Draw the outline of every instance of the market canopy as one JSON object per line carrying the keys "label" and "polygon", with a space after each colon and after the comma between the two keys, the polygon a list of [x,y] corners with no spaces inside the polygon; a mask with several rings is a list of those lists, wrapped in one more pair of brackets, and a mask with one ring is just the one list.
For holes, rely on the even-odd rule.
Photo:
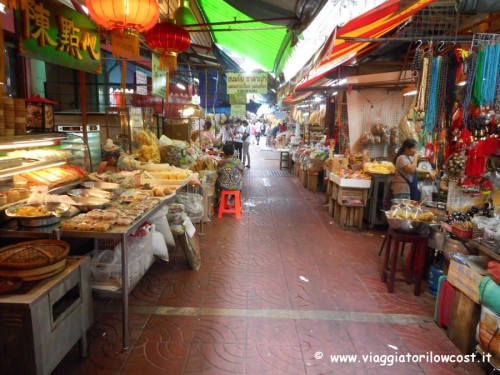
{"label": "market canopy", "polygon": [[301,82],[297,87],[299,90],[313,85],[337,67],[359,55],[367,52],[368,50],[376,47],[373,43],[365,42],[350,41],[343,38],[379,38],[391,32],[408,20],[415,14],[426,6],[434,2],[434,0],[418,0],[407,7],[403,7],[401,0],[390,0],[373,9],[353,19],[344,25],[336,28],[322,50],[317,56],[312,58],[308,65],[294,78],[295,82]]}
{"label": "market canopy", "polygon": [[[239,54],[250,58],[268,72],[276,72],[289,51],[292,39],[311,21],[327,0],[299,0],[293,1],[271,0],[258,0],[249,2],[245,0],[197,0],[214,40],[214,42]],[[193,33],[192,28],[187,28]]]}

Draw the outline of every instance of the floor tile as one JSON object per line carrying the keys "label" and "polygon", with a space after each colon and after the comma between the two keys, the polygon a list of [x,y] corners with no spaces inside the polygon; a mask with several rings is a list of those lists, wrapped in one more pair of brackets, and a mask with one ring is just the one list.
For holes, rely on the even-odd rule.
{"label": "floor tile", "polygon": [[433,320],[435,299],[423,284],[421,296],[413,296],[413,285],[396,281],[394,294],[387,293],[387,286],[380,278],[382,258],[378,254],[386,229],[342,230],[328,214],[323,193],[307,191],[296,177],[269,177],[266,171],[278,169],[277,151],[261,151],[261,147],[251,145],[252,168],[244,172],[243,213],[241,220],[227,214],[219,220],[215,215],[204,227],[204,235],[199,238],[202,265],[199,271],[192,270],[181,248],[169,248],[170,262],[156,262],[130,294],[130,349],[123,351],[121,345],[121,298],[101,300],[94,302],[96,321],[89,333],[89,357],[85,360],[79,359],[78,344],[74,347],[55,371],[53,375],[134,375],[138,374],[167,375],[372,375],[484,374],[484,370],[475,364],[430,363],[426,361],[395,361],[396,355],[459,354],[458,350]]}

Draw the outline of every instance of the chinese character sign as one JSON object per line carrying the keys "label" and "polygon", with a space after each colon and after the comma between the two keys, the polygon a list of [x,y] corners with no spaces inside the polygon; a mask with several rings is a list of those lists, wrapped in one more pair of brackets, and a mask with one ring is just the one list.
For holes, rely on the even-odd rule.
{"label": "chinese character sign", "polygon": [[159,67],[160,64],[159,59],[155,54],[152,54],[152,77],[153,95],[159,96],[164,98],[166,94],[166,75],[165,71],[160,70]]}
{"label": "chinese character sign", "polygon": [[227,73],[227,94],[252,93],[267,94],[268,88],[267,73]]}
{"label": "chinese character sign", "polygon": [[29,0],[27,9],[23,11],[16,10],[16,18],[20,20],[19,24],[22,28],[22,36],[19,47],[20,53],[28,57],[92,73],[99,74],[101,69],[100,60],[100,39],[96,26],[86,17],[55,1],[45,1]]}

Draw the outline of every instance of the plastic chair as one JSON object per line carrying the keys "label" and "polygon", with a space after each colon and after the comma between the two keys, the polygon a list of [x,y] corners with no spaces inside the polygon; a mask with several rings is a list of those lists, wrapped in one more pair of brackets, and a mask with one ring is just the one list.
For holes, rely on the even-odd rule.
{"label": "plastic chair", "polygon": [[[236,216],[236,218],[241,218],[242,211],[241,194],[240,190],[221,190],[220,201],[218,211],[218,218],[222,218],[223,213],[234,213]],[[227,201],[230,196],[234,196],[234,204],[232,205],[228,204]]]}

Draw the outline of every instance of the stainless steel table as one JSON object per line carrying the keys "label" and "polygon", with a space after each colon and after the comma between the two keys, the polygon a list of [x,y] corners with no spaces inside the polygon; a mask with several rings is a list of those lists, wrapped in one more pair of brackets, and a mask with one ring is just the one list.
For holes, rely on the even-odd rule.
{"label": "stainless steel table", "polygon": [[63,230],[59,228],[55,229],[57,240],[63,237],[72,238],[93,238],[95,242],[95,248],[97,248],[97,242],[99,239],[108,240],[115,240],[120,242],[122,254],[122,288],[118,291],[109,293],[114,295],[121,294],[122,298],[122,326],[123,340],[122,344],[124,350],[128,349],[129,344],[128,315],[128,296],[130,292],[135,286],[140,279],[136,280],[136,283],[129,285],[128,262],[128,258],[127,237],[138,229],[156,213],[167,204],[168,200],[163,198],[158,205],[143,215],[130,226],[112,226],[110,230],[101,232],[97,231],[87,231]]}

